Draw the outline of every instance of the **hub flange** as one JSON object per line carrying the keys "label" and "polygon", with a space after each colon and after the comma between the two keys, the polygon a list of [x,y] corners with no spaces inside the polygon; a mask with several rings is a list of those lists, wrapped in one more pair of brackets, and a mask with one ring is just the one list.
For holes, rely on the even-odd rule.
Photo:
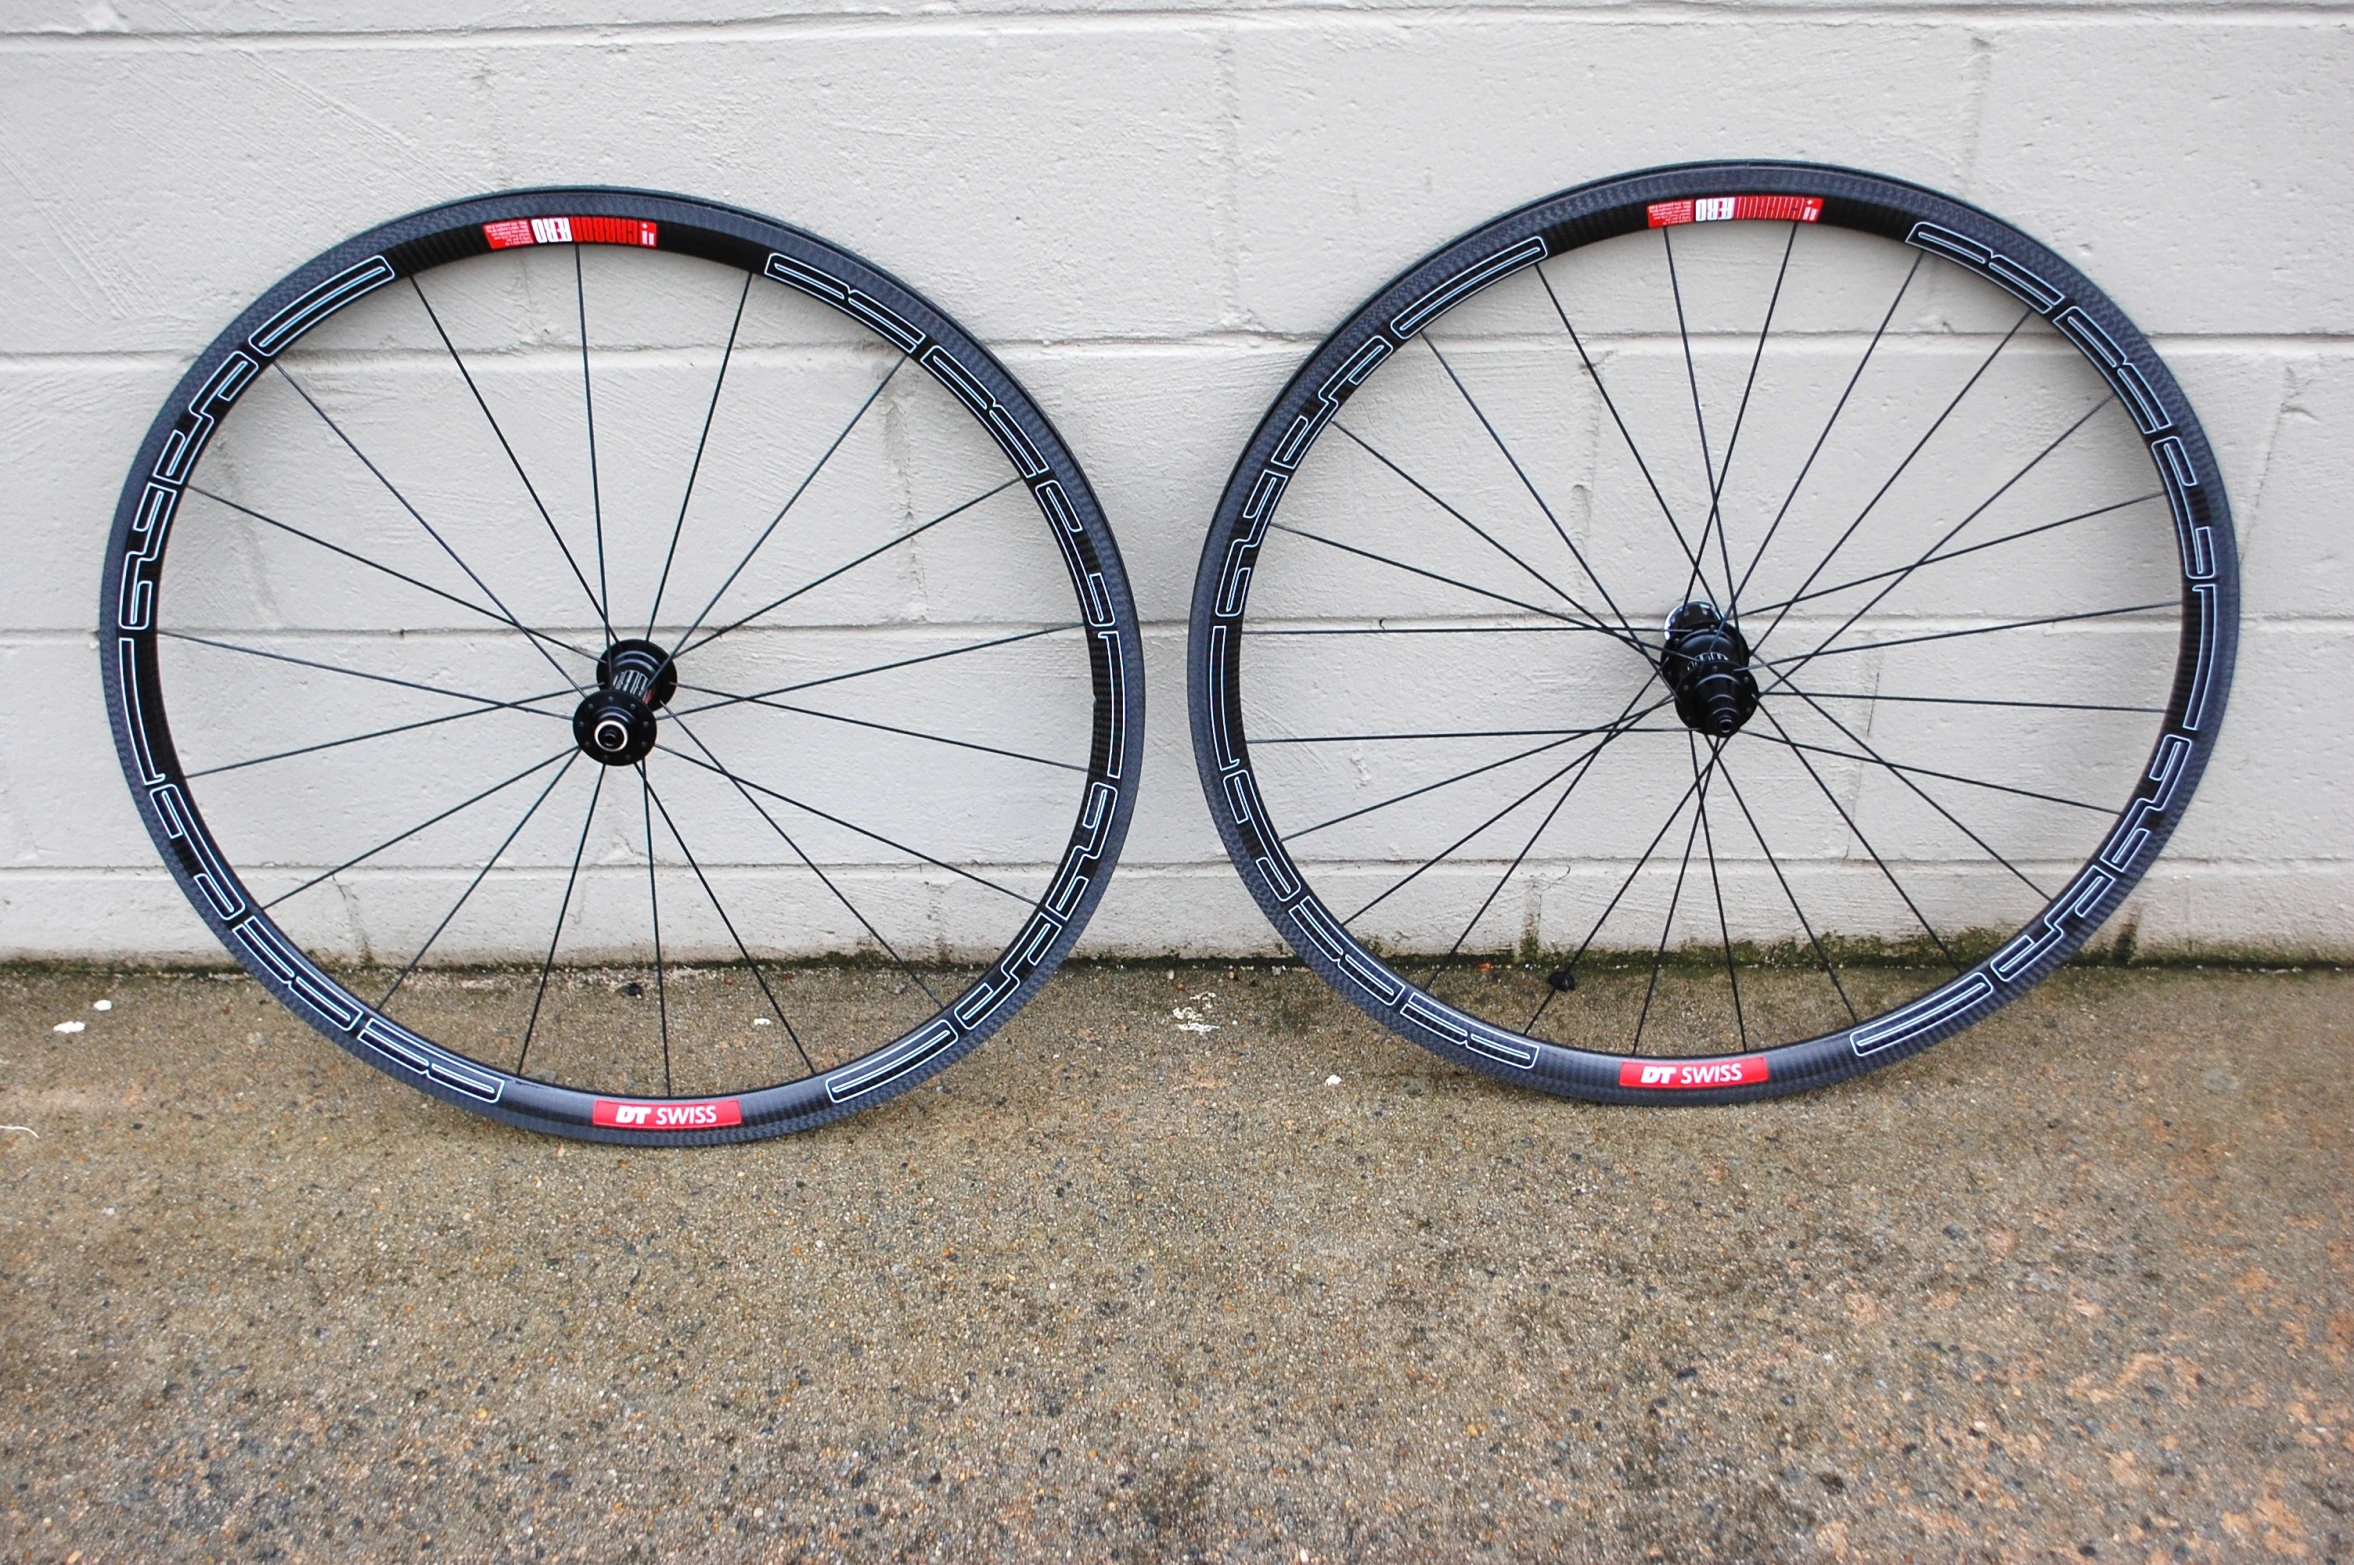
{"label": "hub flange", "polygon": [[635,764],[653,749],[659,733],[656,712],[676,692],[678,676],[675,662],[663,648],[649,641],[632,639],[615,643],[599,658],[596,669],[599,688],[584,699],[574,713],[573,726],[578,747],[593,760],[614,766]]}
{"label": "hub flange", "polygon": [[1750,650],[1740,631],[1706,600],[1693,600],[1678,608],[1666,621],[1666,644],[1659,662],[1659,673],[1672,691],[1678,718],[1697,733],[1716,739],[1728,738],[1743,726],[1756,709],[1760,692],[1748,666]]}

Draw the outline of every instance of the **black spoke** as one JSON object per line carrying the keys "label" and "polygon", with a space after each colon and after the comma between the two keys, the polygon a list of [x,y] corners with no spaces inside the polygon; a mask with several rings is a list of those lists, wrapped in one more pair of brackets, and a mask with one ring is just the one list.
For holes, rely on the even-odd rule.
{"label": "black spoke", "polygon": [[[1781,742],[1793,748],[1827,756],[1879,766],[1900,778],[1907,773],[1951,781],[2055,804],[2064,805],[2105,816],[2114,815],[2114,809],[2088,802],[1939,770],[1889,761],[1873,753],[1856,753],[1790,739],[1785,732],[1780,740],[1761,734],[1755,736],[1767,742]],[[1845,732],[1850,732],[1835,719],[1830,719]]]}
{"label": "black spoke", "polygon": [[937,660],[1016,643],[1048,635],[1081,628],[1077,623],[1047,627],[963,645],[936,653],[923,654],[749,694],[721,696],[700,706],[674,710],[674,716],[691,716],[747,702],[762,701],[778,696]]}
{"label": "black spoke", "polygon": [[1473,730],[1338,734],[1298,736],[1254,737],[1250,740],[1251,747],[1291,744],[1310,744],[1441,739],[1544,737],[1574,738],[1606,731],[1602,726],[1568,729],[1555,728],[1537,729]]}
{"label": "black spoke", "polygon": [[2051,895],[1939,801],[1907,775],[1913,768],[1901,767],[1886,760],[1875,746],[1829,710],[1810,700],[1806,703],[1875,762],[1888,769],[1893,776],[2007,870],[2040,899],[2048,901]]}
{"label": "black spoke", "polygon": [[[2109,393],[2016,471],[1909,565],[1898,569],[1887,583],[1834,630],[1817,643],[1817,651],[1825,648],[1891,594],[1957,536],[2113,400],[2115,393]],[[1768,636],[1789,612],[1786,605],[1768,627]],[[1753,654],[1765,641],[1764,635],[1752,643]]]}
{"label": "black spoke", "polygon": [[1603,735],[1590,749],[1576,756],[1411,871],[1350,914],[1344,923],[1353,924],[1370,910],[1438,864],[1581,764],[1589,766],[1600,752],[1629,729],[1615,727]]}
{"label": "black spoke", "polygon": [[[740,696],[682,682],[679,688],[717,697],[727,704],[753,704],[772,709],[881,731],[1051,767],[1085,773],[1087,766],[976,742],[776,701],[759,696]],[[706,706],[695,710],[712,710]]]}
{"label": "black spoke", "polygon": [[[1549,808],[1439,962],[1433,966],[1430,978],[1425,980],[1426,987],[1459,952],[1488,910],[1588,773],[1608,743],[1607,739],[1587,752],[1580,762],[1572,762],[1578,773]],[[1640,687],[1619,716],[1622,722],[1642,693]]]}
{"label": "black spoke", "polygon": [[579,752],[575,747],[561,750],[388,838],[264,903],[263,909],[270,909],[350,868],[507,788],[544,768]]}
{"label": "black spoke", "polygon": [[[2179,608],[2179,603],[2160,601],[2109,609],[2043,617],[1879,641],[1816,649],[1778,659],[1752,659],[1752,667],[1775,668],[1784,663],[1800,666],[1817,658],[1941,640],[2166,609]],[[1767,685],[1763,690],[1771,691],[1775,686]]]}
{"label": "black spoke", "polygon": [[680,637],[671,655],[674,660],[686,647],[725,594],[758,554],[786,517],[879,398],[906,359],[895,358],[888,369],[813,465]]}
{"label": "black spoke", "polygon": [[[1629,871],[1587,934],[1565,965],[1565,969],[1573,971],[1598,936],[1600,931],[1666,836],[1697,788],[1697,783],[1689,786],[1679,797],[1654,837]],[[1560,989],[1550,989],[1522,1031],[1533,1029]]]}
{"label": "black spoke", "polygon": [[1621,630],[1590,620],[1578,618],[1420,567],[1281,522],[1272,522],[1270,528],[1305,538],[1342,552],[1348,553],[1521,609],[1572,627],[1610,636],[1640,651],[1649,661],[1651,653],[1631,630]]}
{"label": "black spoke", "polygon": [[[188,490],[225,507],[402,582],[538,640],[594,662],[595,653],[541,630],[520,623],[510,616],[447,591],[197,485],[191,484]],[[586,694],[580,685],[570,685],[575,692]]]}
{"label": "black spoke", "polygon": [[610,611],[611,598],[602,521],[601,491],[590,365],[589,337],[585,317],[585,282],[583,268],[583,246],[576,243],[573,247],[580,341],[584,408],[598,567],[597,601],[600,619],[611,640]]}
{"label": "black spoke", "polygon": [[[678,751],[682,758],[706,767],[729,782],[790,849],[881,946],[901,970],[929,998],[936,1009],[943,1003],[921,976],[897,951],[894,946],[753,795],[760,792],[880,841],[889,840],[740,777],[726,768],[694,732],[682,722],[677,725],[703,753],[702,761]],[[956,868],[892,842],[893,846],[946,868]],[[973,874],[969,877],[1002,892],[1006,890]],[[1032,902],[1016,893],[1005,892],[1021,901]]]}
{"label": "black spoke", "polygon": [[1520,482],[1584,573],[1602,595],[1612,614],[1629,637],[1634,635],[1632,627],[1588,562],[1495,427],[1441,351],[1433,338],[1425,332],[1422,339]]}
{"label": "black spoke", "polygon": [[[1587,735],[1594,730],[1579,730],[1515,753],[1315,824],[1287,835],[1286,841],[1291,842],[1310,834],[1549,751]],[[1672,696],[1654,702],[1619,724],[1612,725],[1611,738],[1619,732],[1634,731],[1633,725],[1665,706]],[[1651,732],[1677,732],[1682,730],[1659,729]]]}
{"label": "black spoke", "polygon": [[598,766],[592,790],[592,796],[584,816],[579,839],[565,886],[549,948],[538,978],[533,1005],[513,1074],[520,1076],[533,1041],[547,986],[581,864],[607,768]]}
{"label": "black spoke", "polygon": [[1925,259],[1926,252],[1916,253],[1890,304],[1801,467],[1730,595],[1736,600],[1745,591],[1830,436]]}
{"label": "black spoke", "polygon": [[1588,620],[1599,623],[1599,617],[1564,589],[1537,570],[1524,559],[1347,426],[1336,421],[1335,428],[1380,463],[1512,562],[1542,586],[1560,598]]}
{"label": "black spoke", "polygon": [[1755,606],[1753,613],[1763,613],[1803,602],[1831,596],[1895,576],[1905,575],[1926,565],[1945,562],[2152,501],[2164,498],[2163,491],[2152,491],[2129,499],[2094,508],[1956,549],[1928,554],[1909,565],[1892,567],[1831,586],[1816,588],[1798,597]]}
{"label": "black spoke", "polygon": [[568,722],[567,714],[541,711],[530,703],[568,695],[570,691],[556,691],[525,698],[521,701],[484,704],[470,709],[268,754],[237,762],[222,764],[187,772],[186,777],[190,780],[423,729],[503,710],[513,710]]}
{"label": "black spoke", "polygon": [[[1789,258],[1798,245],[1798,224],[1790,224],[1788,240],[1782,240],[1782,263],[1773,276],[1773,293],[1766,300],[1766,321],[1758,329],[1758,347],[1749,357],[1749,379],[1742,384],[1742,404],[1733,413],[1733,434],[1725,442],[1725,461],[1709,479],[1709,519],[1700,524],[1700,554],[1707,559],[1710,530],[1716,531],[1716,557],[1725,569],[1725,619],[1740,619],[1740,597],[1733,589],[1733,547],[1725,533],[1725,481],[1733,470],[1733,454],[1742,441],[1742,428],[1749,420],[1749,399],[1758,387],[1758,366],[1766,362],[1766,339],[1773,336],[1773,314],[1782,304],[1782,283],[1789,278]],[[1693,387],[1693,412],[1700,412],[1700,385]],[[1683,318],[1683,300],[1679,293],[1675,311],[1679,326]],[[1706,431],[1702,431],[1700,455],[1710,454]]]}
{"label": "black spoke", "polygon": [[906,543],[926,531],[974,507],[1022,481],[1016,477],[1007,479],[979,495],[948,510],[794,589],[736,620],[712,630],[691,645],[682,645],[673,658],[699,649],[864,563]]}
{"label": "black spoke", "polygon": [[1688,874],[1704,808],[1706,780],[1713,775],[1713,758],[1711,768],[1706,772],[1696,771],[1692,789],[1699,802],[1691,825],[1650,971],[1642,1007],[1629,1052],[1635,1054],[1641,1053],[1643,1034],[1655,996],[1657,983],[1680,900],[1681,891]]}
{"label": "black spoke", "polygon": [[1861,700],[1875,703],[1880,701],[2131,714],[2163,714],[2163,707],[2092,703],[2058,702],[1987,698],[1933,697],[1889,694],[1884,692],[1840,692],[1805,689],[1785,682],[1783,689],[1809,700]]}
{"label": "black spoke", "polygon": [[[1549,634],[1599,631],[1621,640],[1619,633],[1606,627],[1580,623],[1556,623],[1543,625],[1401,626],[1266,628],[1242,626],[1243,634],[1260,637],[1346,636],[1362,635],[1522,634]],[[1649,658],[1649,649],[1638,642],[1638,648]]]}
{"label": "black spoke", "polygon": [[747,272],[718,370],[670,541],[647,622],[646,638],[652,637],[702,461],[748,298],[752,276]]}
{"label": "black spoke", "polygon": [[[741,791],[759,793],[979,884],[1026,906],[1035,905],[1036,899],[1007,887],[967,869],[925,853],[889,837],[832,814],[774,788],[743,778],[725,768],[684,722],[681,714],[673,714],[673,720],[704,753],[703,760],[679,750],[671,752],[681,759],[719,775]],[[812,861],[809,866],[824,880],[824,874]]]}
{"label": "black spoke", "polygon": [[641,807],[647,856],[649,903],[655,967],[657,1002],[664,1071],[664,1096],[673,1096],[671,1047],[667,1024],[666,973],[661,934],[657,871],[652,821],[652,792],[643,760],[635,767],[641,783]]}
{"label": "black spoke", "polygon": [[653,806],[661,815],[679,850],[697,879],[770,1006],[773,1015],[786,1032],[809,1072],[815,1074],[816,1068],[768,982],[699,863],[658,793],[651,789],[650,779],[646,785]]}
{"label": "black spoke", "polygon": [[519,707],[521,703],[509,702],[480,694],[452,689],[370,672],[181,632],[158,630],[156,634],[159,638],[185,642],[224,651],[343,675],[354,678],[416,690],[477,704],[486,708]]}
{"label": "black spoke", "polygon": [[383,1011],[482,882],[569,771],[580,752],[576,750],[566,760],[483,865],[377,1002],[377,1010]]}
{"label": "black spoke", "polygon": [[[1720,926],[1720,937],[1736,1020],[1740,1046],[1746,1051],[1748,1038],[1740,993],[1737,967],[1732,948],[1722,890],[1721,874],[1713,846],[1713,831],[1706,812],[1706,789],[1704,785],[1696,808]],[[1721,759],[1723,740],[1714,740],[1711,744],[1710,770],[1714,771]],[[1695,777],[1700,775],[1696,740],[1687,739]]]}
{"label": "black spoke", "polygon": [[[1700,451],[1703,458],[1705,486],[1712,500],[1694,554],[1684,596],[1689,599],[1696,584],[1705,595],[1709,590],[1702,570],[1713,522],[1718,514],[1717,498],[1720,487],[1710,446],[1677,268],[1673,252],[1673,225],[1659,228],[1668,272]],[[1729,567],[1726,579],[1728,614],[1730,581]]]}
{"label": "black spoke", "polygon": [[520,619],[409,501],[320,404],[287,370],[282,360],[272,366],[404,510],[483,593],[509,624],[516,626],[562,678],[571,679],[535,634],[523,629]]}
{"label": "black spoke", "polygon": [[602,606],[530,478],[462,358],[423,291],[419,279],[411,274],[412,287],[434,328],[547,528],[610,641],[614,638]]}
{"label": "black spoke", "polygon": [[1739,789],[1728,765],[1723,763],[1721,746],[1719,746],[1719,771],[1799,921],[1822,968],[1848,1012],[1852,1022],[1862,1020],[1838,976],[1834,965],[1804,912],[1776,857],[1762,835],[1762,831]]}
{"label": "black spoke", "polygon": [[[2034,314],[2033,309],[2023,309],[2014,323],[1900,461],[1801,584],[1795,597],[1805,594],[1917,458]],[[1787,607],[1778,613],[1762,635],[1753,638],[1753,645],[1766,641],[1788,613]]]}
{"label": "black spoke", "polygon": [[1543,267],[1540,263],[1534,270],[1584,367],[1630,454],[1635,461],[1687,561],[1697,573],[1699,557],[1682,531],[1671,506],[1666,499],[1600,375],[1580,336],[1570,321]]}
{"label": "black spoke", "polygon": [[1838,816],[1865,849],[1881,872],[1945,959],[1958,975],[1963,965],[1956,959],[1897,878],[1809,759],[1806,747],[1791,739],[1773,711],[1761,705],[1759,710],[1776,729]]}

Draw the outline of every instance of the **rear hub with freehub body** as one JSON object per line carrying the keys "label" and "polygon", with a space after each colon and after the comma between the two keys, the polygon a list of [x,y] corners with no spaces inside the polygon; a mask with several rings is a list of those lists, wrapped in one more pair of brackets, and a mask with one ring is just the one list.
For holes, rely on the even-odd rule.
{"label": "rear hub with freehub body", "polygon": [[1760,694],[1749,667],[1750,649],[1738,628],[1706,600],[1694,600],[1679,607],[1666,621],[1666,643],[1659,662],[1659,675],[1672,691],[1678,718],[1694,731],[1714,739],[1726,739],[1739,730],[1755,711]]}
{"label": "rear hub with freehub body", "polygon": [[678,688],[676,661],[661,647],[649,641],[633,639],[614,643],[597,661],[598,688],[583,699],[574,714],[573,729],[579,748],[592,759],[607,765],[633,765],[653,750],[659,733],[655,710],[665,706]]}

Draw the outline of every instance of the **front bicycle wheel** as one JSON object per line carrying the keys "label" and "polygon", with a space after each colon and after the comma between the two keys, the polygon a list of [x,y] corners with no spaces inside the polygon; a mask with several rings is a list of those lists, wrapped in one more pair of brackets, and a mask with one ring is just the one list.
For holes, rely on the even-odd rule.
{"label": "front bicycle wheel", "polygon": [[1307,964],[1379,1022],[1455,1061],[1544,1090],[1608,1101],[1727,1101],[1816,1086],[1899,1060],[1988,1015],[2071,955],[2123,901],[2174,828],[2211,753],[2233,668],[2238,586],[2229,512],[2212,456],[2185,397],[2140,332],[2076,270],[2010,226],[1923,188],[1854,171],[1791,163],[1708,163],[1611,178],[1513,211],[1439,251],[1378,293],[1319,349],[1273,404],[1233,472],[1203,551],[1192,611],[1188,690],[1196,756],[1214,820],[1260,906]]}
{"label": "front bicycle wheel", "polygon": [[1064,958],[1100,897],[1128,825],[1140,755],[1142,681],[1134,613],[1113,538],[1077,465],[1038,408],[985,349],[905,285],[826,241],[748,212],[649,191],[545,188],[456,202],[392,222],[325,253],[270,290],[201,355],[155,421],[122,492],[101,589],[101,655],[120,757],[161,856],[227,949],[300,1018],[398,1080],[492,1118],[580,1138],[667,1144],[745,1139],[813,1126],[908,1090],[1000,1028]]}

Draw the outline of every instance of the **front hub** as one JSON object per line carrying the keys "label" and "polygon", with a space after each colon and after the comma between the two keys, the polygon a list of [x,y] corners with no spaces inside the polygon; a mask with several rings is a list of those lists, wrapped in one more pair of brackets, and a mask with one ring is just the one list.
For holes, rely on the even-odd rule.
{"label": "front hub", "polygon": [[1673,693],[1677,715],[1691,730],[1719,740],[1736,733],[1755,711],[1760,693],[1748,666],[1750,649],[1736,626],[1723,618],[1711,603],[1697,600],[1684,604],[1669,617],[1659,672]]}
{"label": "front hub", "polygon": [[678,679],[675,661],[659,646],[643,639],[617,642],[599,658],[596,670],[599,688],[584,699],[574,713],[573,728],[579,748],[592,759],[607,765],[634,765],[653,749],[659,732],[655,713],[675,694]]}

